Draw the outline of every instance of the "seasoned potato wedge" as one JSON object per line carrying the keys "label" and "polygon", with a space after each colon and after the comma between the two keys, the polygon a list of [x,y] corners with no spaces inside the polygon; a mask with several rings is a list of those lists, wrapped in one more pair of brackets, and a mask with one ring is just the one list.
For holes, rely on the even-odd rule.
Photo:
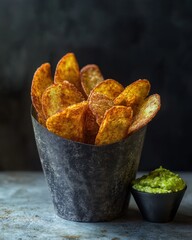
{"label": "seasoned potato wedge", "polygon": [[92,112],[96,118],[96,121],[98,125],[100,125],[104,116],[105,112],[114,105],[112,100],[110,99],[106,96],[102,94],[97,92],[93,92],[88,100],[89,104],[89,107]]}
{"label": "seasoned potato wedge", "polygon": [[93,89],[91,92],[89,97],[91,97],[92,94],[97,92],[98,93],[102,94],[108,97],[109,99],[114,100],[124,89],[124,88],[120,83],[115,80],[111,79],[107,79],[105,80],[100,83],[94,88]]}
{"label": "seasoned potato wedge", "polygon": [[54,78],[54,83],[61,83],[65,80],[66,80],[73,84],[81,91],[80,74],[79,65],[76,58],[74,53],[68,53],[62,57],[58,63],[56,67]]}
{"label": "seasoned potato wedge", "polygon": [[46,124],[48,130],[56,134],[61,137],[75,141],[80,142],[84,142],[84,138],[85,120],[86,112],[88,107],[88,103],[85,101],[78,103],[70,106],[66,108],[61,112],[59,112],[54,115],[53,115],[47,119]]}
{"label": "seasoned potato wedge", "polygon": [[143,100],[148,96],[150,89],[150,83],[148,80],[144,79],[140,79],[136,81],[127,86],[122,93],[114,99],[114,104],[116,105],[120,105],[129,106],[133,108],[131,109],[135,110],[135,108],[142,103]]}
{"label": "seasoned potato wedge", "polygon": [[89,64],[82,68],[80,72],[80,76],[81,84],[86,95],[89,96],[89,95],[91,91],[96,85],[104,80],[104,79],[98,66],[94,64]]}
{"label": "seasoned potato wedge", "polygon": [[128,131],[128,134],[131,134],[137,131],[141,128],[148,124],[155,116],[160,109],[161,105],[161,103],[160,96],[157,94],[153,94],[146,98],[142,104],[137,110],[137,112],[134,117],[133,120],[133,122],[130,127]]}
{"label": "seasoned potato wedge", "polygon": [[85,143],[90,144],[94,144],[96,136],[98,132],[99,128],[99,126],[96,121],[96,118],[90,109],[88,107],[87,113],[86,111],[85,126]]}
{"label": "seasoned potato wedge", "polygon": [[84,98],[80,91],[72,84],[67,81],[63,81],[62,83],[57,84],[53,84],[44,91],[42,98],[42,106],[43,112],[45,117],[48,118],[53,115],[59,111],[63,110],[64,108],[76,103],[78,103],[85,100],[84,99]]}
{"label": "seasoned potato wedge", "polygon": [[95,144],[97,145],[101,145],[114,143],[119,141],[125,138],[127,135],[128,130],[130,125],[131,125],[133,113],[132,109],[130,107],[120,106],[113,106],[113,107],[106,111],[105,115],[99,129],[99,131],[96,137]]}
{"label": "seasoned potato wedge", "polygon": [[43,117],[42,108],[42,95],[45,90],[51,85],[53,84],[53,82],[51,74],[51,67],[49,63],[43,63],[35,72],[32,80],[31,91],[31,95],[32,103],[37,113]]}
{"label": "seasoned potato wedge", "polygon": [[46,120],[43,114],[37,113],[37,119],[39,123],[45,127],[46,127]]}

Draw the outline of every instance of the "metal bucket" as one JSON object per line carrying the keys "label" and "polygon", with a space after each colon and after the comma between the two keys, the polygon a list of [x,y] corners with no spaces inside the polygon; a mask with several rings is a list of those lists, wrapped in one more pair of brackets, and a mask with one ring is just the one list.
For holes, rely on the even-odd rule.
{"label": "metal bucket", "polygon": [[38,151],[45,177],[47,181],[52,197],[55,210],[58,216],[68,220],[86,222],[109,221],[122,215],[128,207],[130,196],[129,186],[131,181],[135,178],[139,163],[145,135],[146,127],[142,128],[137,132],[123,140],[113,144],[98,146],[76,142],[62,138],[50,132],[37,121],[33,110],[31,116]]}

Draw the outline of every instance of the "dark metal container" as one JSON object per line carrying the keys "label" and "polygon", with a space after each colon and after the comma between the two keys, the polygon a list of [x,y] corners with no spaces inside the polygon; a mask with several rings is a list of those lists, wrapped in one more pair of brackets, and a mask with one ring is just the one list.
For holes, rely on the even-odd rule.
{"label": "dark metal container", "polygon": [[128,206],[130,195],[129,189],[130,183],[135,177],[138,167],[142,150],[146,128],[146,126],[134,134],[122,141],[113,144],[98,146],[76,142],[62,138],[50,132],[37,121],[32,111],[32,120],[35,137],[38,151],[45,177],[52,195],[53,202],[57,215],[68,220],[88,222],[104,221],[108,221],[118,217],[124,213]]}

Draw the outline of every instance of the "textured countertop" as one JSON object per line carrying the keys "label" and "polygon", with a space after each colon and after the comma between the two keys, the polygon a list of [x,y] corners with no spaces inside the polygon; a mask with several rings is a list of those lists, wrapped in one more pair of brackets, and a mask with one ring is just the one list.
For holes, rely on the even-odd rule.
{"label": "textured countertop", "polygon": [[0,172],[0,240],[12,240],[45,239],[60,240],[71,239],[75,240],[92,239],[114,240],[135,239],[157,239],[170,239],[168,240],[177,239],[192,239],[192,188],[190,184],[192,181],[192,173],[180,173],[186,182],[188,186],[187,190],[173,222],[167,223],[152,223],[143,221],[139,211],[132,197],[126,217],[109,222],[93,223],[83,223],[67,221],[57,216],[54,211],[50,195],[43,173],[39,172]]}

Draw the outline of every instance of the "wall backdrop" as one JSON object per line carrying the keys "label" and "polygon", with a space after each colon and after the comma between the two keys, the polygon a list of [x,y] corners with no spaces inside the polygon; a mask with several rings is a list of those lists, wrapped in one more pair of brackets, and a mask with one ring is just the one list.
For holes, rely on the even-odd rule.
{"label": "wall backdrop", "polygon": [[101,1],[97,0],[93,1],[87,0],[78,1],[72,0],[27,0],[0,0],[0,170],[40,170],[41,168],[35,144],[30,115],[30,87],[33,74],[37,67],[47,61],[51,63],[53,71],[59,59],[67,52],[74,52],[81,67],[89,63],[98,64],[105,78],[112,78],[118,80],[125,86],[140,78],[146,78],[150,80],[152,86],[151,93],[157,93],[161,94],[162,108],[156,117],[148,126],[145,142],[140,165],[140,170],[150,170],[161,165],[174,170],[192,170],[192,71],[192,0],[161,0],[157,1],[149,0],[127,0]]}

